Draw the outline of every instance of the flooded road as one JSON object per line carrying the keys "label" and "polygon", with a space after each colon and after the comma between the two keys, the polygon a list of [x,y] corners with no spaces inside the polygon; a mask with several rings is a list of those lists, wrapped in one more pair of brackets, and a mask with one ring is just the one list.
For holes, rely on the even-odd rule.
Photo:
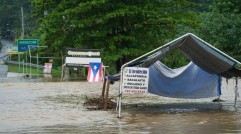
{"label": "flooded road", "polygon": [[[190,100],[176,99],[161,97],[149,94],[137,94],[139,95],[128,94],[123,96],[124,103],[121,120],[117,118],[117,112],[113,110],[105,111],[87,111],[83,105],[87,96],[88,98],[100,96],[101,92],[102,83],[96,83],[92,84],[85,82],[45,82],[23,81],[21,82],[0,82],[0,133],[87,133],[142,133],[146,134],[151,133],[163,133],[182,134],[193,133],[197,134],[210,133],[214,134],[227,133],[241,133],[241,103],[239,97],[236,109],[234,106],[234,81],[229,81],[228,85],[223,81],[223,94],[221,98],[225,102],[212,102],[213,98]],[[110,97],[116,98],[118,90],[118,83],[110,86]],[[241,87],[241,80],[238,87]]]}

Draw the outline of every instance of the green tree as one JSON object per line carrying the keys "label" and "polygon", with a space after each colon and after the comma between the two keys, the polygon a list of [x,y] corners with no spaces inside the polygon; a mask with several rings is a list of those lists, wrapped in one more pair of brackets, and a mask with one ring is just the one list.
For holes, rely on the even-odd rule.
{"label": "green tree", "polygon": [[24,11],[25,30],[26,34],[30,34],[30,33],[35,27],[35,23],[33,23],[33,19],[29,19],[31,18],[30,13],[31,15],[31,0],[23,0],[25,1],[17,0],[0,0],[0,27],[1,37],[3,38],[12,40],[18,36],[20,36],[21,30],[21,7],[23,7]]}
{"label": "green tree", "polygon": [[135,1],[133,0],[121,0],[123,1],[115,0],[73,0],[69,1],[63,0],[41,1],[43,0],[33,0],[33,5],[35,8],[35,16],[38,17],[40,24],[39,28],[35,35],[39,37],[41,44],[48,46],[49,51],[55,52],[57,51],[61,51],[68,47],[91,49],[103,49],[103,60],[105,64],[112,67],[116,66],[116,70],[119,70],[121,65],[134,58],[165,43],[169,38],[173,38],[177,33],[177,25],[188,25],[190,26],[195,25],[195,13],[187,10],[194,5],[186,0],[167,0],[163,1],[155,0],[150,1],[144,0]]}
{"label": "green tree", "polygon": [[198,18],[201,23],[200,27],[197,29],[192,30],[205,40],[216,47],[238,60],[241,61],[241,31],[239,30],[241,27],[241,1],[231,0],[215,0],[211,7],[212,12],[201,13]]}
{"label": "green tree", "polygon": [[223,14],[227,14],[231,13],[231,14],[235,13],[236,14],[240,14],[241,12],[241,1],[237,0],[214,0],[214,2],[212,6],[211,5],[211,9],[215,12],[217,12]]}

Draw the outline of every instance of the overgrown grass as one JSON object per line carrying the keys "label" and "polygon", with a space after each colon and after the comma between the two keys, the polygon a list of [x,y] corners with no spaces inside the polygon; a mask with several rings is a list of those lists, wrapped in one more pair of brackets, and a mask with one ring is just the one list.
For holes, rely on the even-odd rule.
{"label": "overgrown grass", "polygon": [[[30,68],[28,65],[26,69],[26,66],[25,66],[23,70],[23,66],[15,65],[9,64],[8,67],[8,71],[11,72],[22,73],[24,70],[25,74],[27,69],[27,73],[28,73],[30,72]],[[38,69],[35,67],[31,67],[31,75],[32,74],[44,74],[43,69],[44,68],[38,68]],[[53,68],[52,69],[52,73],[51,71],[52,76],[60,76],[61,74],[61,69]]]}

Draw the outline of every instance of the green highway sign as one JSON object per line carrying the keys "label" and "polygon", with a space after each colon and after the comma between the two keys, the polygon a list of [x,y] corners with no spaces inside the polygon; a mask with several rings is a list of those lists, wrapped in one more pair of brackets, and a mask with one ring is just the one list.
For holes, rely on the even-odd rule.
{"label": "green highway sign", "polygon": [[18,41],[18,52],[24,52],[28,50],[28,49],[33,50],[34,50],[35,47],[38,46],[38,39],[21,39],[19,40]]}

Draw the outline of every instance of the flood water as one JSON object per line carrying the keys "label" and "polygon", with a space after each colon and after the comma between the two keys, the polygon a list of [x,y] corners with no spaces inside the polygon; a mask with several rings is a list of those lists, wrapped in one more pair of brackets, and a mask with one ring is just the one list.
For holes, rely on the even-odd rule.
{"label": "flood water", "polygon": [[[223,94],[221,98],[224,102],[212,102],[213,98],[190,100],[174,99],[161,97],[152,95],[128,95],[123,97],[124,106],[122,110],[121,119],[117,118],[118,114],[115,110],[101,111],[90,111],[86,110],[83,104],[86,96],[98,95],[101,91],[101,84],[90,84],[86,82],[37,82],[33,80],[32,81],[10,82],[0,82],[0,133],[8,134],[9,133],[141,133],[145,134],[152,133],[158,133],[187,134],[191,133],[198,134],[209,134],[232,133],[241,133],[241,103],[239,97],[236,107],[233,107],[234,103],[234,81],[230,81],[228,85],[224,82],[222,89]],[[115,97],[115,93],[118,92],[118,84],[112,86],[110,95]],[[241,80],[239,83],[239,89],[241,86]]]}

